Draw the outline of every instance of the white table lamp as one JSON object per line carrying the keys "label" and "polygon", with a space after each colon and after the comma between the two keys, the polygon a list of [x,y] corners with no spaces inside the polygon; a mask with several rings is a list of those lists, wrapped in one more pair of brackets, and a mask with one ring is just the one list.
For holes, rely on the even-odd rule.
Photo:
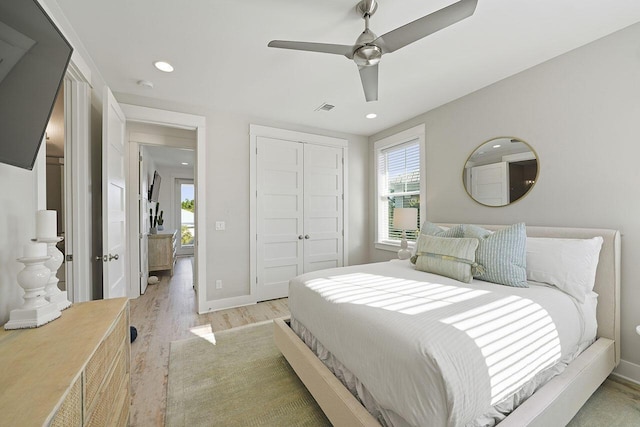
{"label": "white table lamp", "polygon": [[406,230],[416,230],[417,226],[418,210],[415,208],[394,208],[393,228],[402,230],[401,244],[401,248],[398,252],[398,258],[402,260],[409,259],[411,256],[411,252],[408,248],[408,244],[406,238]]}

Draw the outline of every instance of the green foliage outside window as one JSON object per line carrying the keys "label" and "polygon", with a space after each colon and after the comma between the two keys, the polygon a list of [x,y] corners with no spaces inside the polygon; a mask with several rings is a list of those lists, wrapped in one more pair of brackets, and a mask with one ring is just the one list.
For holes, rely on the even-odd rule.
{"label": "green foliage outside window", "polygon": [[191,200],[185,199],[185,200],[181,202],[181,208],[190,212],[195,212],[195,202],[192,198]]}
{"label": "green foliage outside window", "polygon": [[194,237],[187,225],[182,225],[181,230],[181,241],[182,245],[192,245],[194,242]]}

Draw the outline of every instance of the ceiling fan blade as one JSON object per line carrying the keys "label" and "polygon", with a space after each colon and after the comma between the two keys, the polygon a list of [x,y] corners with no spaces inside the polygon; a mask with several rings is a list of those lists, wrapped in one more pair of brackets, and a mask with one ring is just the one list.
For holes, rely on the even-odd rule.
{"label": "ceiling fan blade", "polygon": [[353,59],[353,46],[345,45],[331,44],[307,42],[288,41],[278,40],[274,40],[268,43],[268,47],[308,51],[343,55],[349,59]]}
{"label": "ceiling fan blade", "polygon": [[378,101],[378,64],[371,66],[363,66],[359,67],[359,72],[364,90],[365,96],[367,102],[374,101]]}
{"label": "ceiling fan blade", "polygon": [[389,32],[377,38],[373,43],[380,47],[384,53],[392,52],[451,25],[472,15],[475,11],[478,0],[462,0]]}

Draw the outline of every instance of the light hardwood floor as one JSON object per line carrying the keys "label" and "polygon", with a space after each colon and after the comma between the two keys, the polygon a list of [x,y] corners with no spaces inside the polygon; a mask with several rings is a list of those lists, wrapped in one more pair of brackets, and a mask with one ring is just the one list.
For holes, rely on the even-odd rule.
{"label": "light hardwood floor", "polygon": [[169,354],[171,341],[195,337],[194,331],[201,331],[210,327],[213,332],[289,315],[287,299],[268,301],[254,305],[199,315],[196,311],[196,298],[193,283],[190,258],[178,258],[174,275],[171,279],[168,274],[157,276],[161,279],[158,284],[149,286],[143,296],[130,301],[131,325],[138,329],[138,337],[131,347],[132,362],[131,367],[132,401],[130,425],[143,427],[164,425]]}

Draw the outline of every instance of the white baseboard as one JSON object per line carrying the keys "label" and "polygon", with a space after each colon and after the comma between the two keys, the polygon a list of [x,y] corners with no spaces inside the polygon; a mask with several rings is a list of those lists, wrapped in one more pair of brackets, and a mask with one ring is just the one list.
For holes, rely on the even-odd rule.
{"label": "white baseboard", "polygon": [[621,359],[619,364],[617,368],[613,371],[612,375],[616,376],[635,383],[640,385],[640,365],[630,362]]}
{"label": "white baseboard", "polygon": [[217,311],[244,306],[256,304],[256,300],[255,296],[247,295],[248,296],[243,296],[220,299],[207,301],[205,309],[198,314],[201,314]]}

